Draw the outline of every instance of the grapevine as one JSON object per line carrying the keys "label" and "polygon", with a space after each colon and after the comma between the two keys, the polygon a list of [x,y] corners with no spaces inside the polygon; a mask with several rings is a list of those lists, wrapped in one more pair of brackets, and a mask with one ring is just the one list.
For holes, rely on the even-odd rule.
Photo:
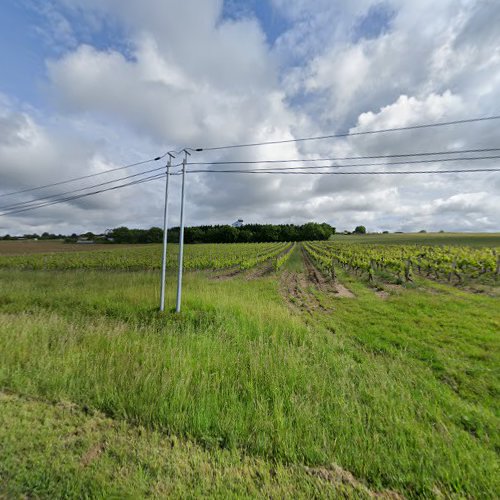
{"label": "grapevine", "polygon": [[304,247],[310,256],[322,270],[333,275],[335,263],[342,266],[345,270],[360,275],[364,275],[372,282],[376,273],[383,271],[392,275],[401,282],[413,280],[412,276],[416,272],[430,278],[441,279],[450,281],[454,278],[460,283],[467,279],[487,278],[497,280],[499,273],[500,260],[498,256],[500,249],[441,246],[405,245],[362,245],[327,242],[306,242]]}

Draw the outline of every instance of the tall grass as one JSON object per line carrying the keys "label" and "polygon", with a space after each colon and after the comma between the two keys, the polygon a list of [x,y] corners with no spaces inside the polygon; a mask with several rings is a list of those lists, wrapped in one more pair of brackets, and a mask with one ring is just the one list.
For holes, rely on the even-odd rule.
{"label": "tall grass", "polygon": [[[200,274],[186,275],[185,312],[181,316],[156,314],[157,275],[142,273],[29,273],[2,271],[0,275],[0,387],[55,400],[69,400],[101,410],[114,418],[148,426],[196,441],[209,449],[233,449],[280,462],[322,465],[336,463],[376,488],[392,488],[413,496],[442,493],[478,497],[495,497],[498,492],[498,342],[494,328],[498,326],[497,301],[488,297],[477,297],[449,290],[410,290],[385,302],[358,283],[351,284],[359,299],[329,299],[334,313],[305,320],[289,311],[278,294],[276,279],[211,281]],[[173,285],[168,290],[167,300],[173,304]],[[460,374],[461,361],[467,373]]]}

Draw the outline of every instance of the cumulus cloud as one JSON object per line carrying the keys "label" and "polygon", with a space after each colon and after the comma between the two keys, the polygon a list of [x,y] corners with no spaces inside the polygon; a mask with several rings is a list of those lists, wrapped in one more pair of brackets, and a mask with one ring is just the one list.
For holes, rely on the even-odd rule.
{"label": "cumulus cloud", "polygon": [[[273,7],[288,20],[288,28],[271,46],[258,19],[245,10],[239,17],[223,18],[223,0],[194,1],[54,0],[48,12],[60,29],[59,40],[66,33],[65,51],[47,61],[47,88],[54,110],[49,119],[15,105],[4,105],[0,117],[0,158],[3,192],[66,175],[97,172],[174,147],[221,145],[297,138],[336,132],[374,130],[493,114],[500,99],[500,6],[498,2],[445,0],[441,2],[390,0],[323,1],[272,0]],[[371,230],[465,229],[498,230],[500,200],[498,174],[470,174],[415,176],[269,176],[201,174],[188,175],[188,223],[227,223],[240,216],[249,222],[326,221],[345,229],[364,222]],[[359,156],[478,148],[496,146],[496,126],[487,122],[480,124],[366,136],[197,154],[190,161],[212,161]],[[52,207],[4,222],[4,227],[22,224],[44,227],[76,224],[79,229],[100,229],[117,224],[146,226],[160,223],[162,192],[157,183],[95,199],[71,203],[70,208]],[[67,24],[78,19],[98,38],[100,31],[111,23],[119,24],[120,43],[105,47],[89,38],[77,41],[78,31]],[[436,162],[427,167],[434,170],[457,164]],[[480,162],[480,166],[497,166],[496,160]],[[377,169],[395,169],[379,160]],[[179,208],[175,193],[172,214]]]}

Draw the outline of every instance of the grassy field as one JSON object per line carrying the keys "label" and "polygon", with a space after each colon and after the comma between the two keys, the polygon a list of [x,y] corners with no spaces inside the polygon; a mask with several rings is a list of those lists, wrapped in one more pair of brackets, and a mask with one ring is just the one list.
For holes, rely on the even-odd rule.
{"label": "grassy field", "polygon": [[[499,305],[498,298],[420,279],[405,287],[379,283],[376,289],[353,275],[340,274],[341,289],[318,276],[298,246],[279,274],[250,272],[233,275],[193,272],[186,275],[183,314],[158,314],[158,274],[149,272],[35,271],[0,270],[0,497],[88,497],[201,496],[224,497],[257,496],[273,497],[388,498],[498,498],[499,494]],[[167,304],[174,304],[175,280],[169,274]]]}

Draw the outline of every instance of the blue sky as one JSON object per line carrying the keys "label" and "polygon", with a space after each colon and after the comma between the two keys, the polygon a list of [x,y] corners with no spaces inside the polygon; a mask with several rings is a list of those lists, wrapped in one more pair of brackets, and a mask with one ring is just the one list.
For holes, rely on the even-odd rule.
{"label": "blue sky", "polygon": [[[46,61],[59,57],[83,42],[104,50],[117,47],[125,53],[127,52],[121,42],[123,35],[116,24],[112,23],[109,18],[102,19],[102,24],[92,27],[75,12],[49,0],[4,0],[0,6],[0,31],[1,35],[0,54],[0,64],[9,70],[4,72],[0,81],[0,91],[22,101],[28,102],[43,109],[48,105],[45,93],[46,81]],[[62,36],[55,24],[61,20],[67,22],[71,30],[71,36]]]}
{"label": "blue sky", "polygon": [[267,39],[270,44],[274,44],[277,38],[287,30],[291,25],[290,21],[277,9],[267,0],[229,0],[224,3],[223,17],[231,19],[238,18],[245,16],[253,16],[257,17],[266,35]]}
{"label": "blue sky", "polygon": [[40,16],[13,0],[5,0],[0,7],[0,31],[1,35],[0,52],[0,64],[3,69],[0,84],[0,91],[20,99],[40,104],[41,100],[37,90],[37,84],[44,73],[44,59],[48,54],[34,28],[40,23]]}
{"label": "blue sky", "polygon": [[[109,17],[103,18],[101,25],[91,27],[70,9],[52,4],[51,0],[44,1],[30,0],[4,0],[0,6],[0,32],[2,36],[0,47],[0,64],[9,70],[4,72],[0,81],[0,92],[43,108],[46,104],[44,100],[44,88],[46,73],[45,60],[57,57],[81,43],[89,44],[102,50],[117,49],[127,55],[127,48],[123,43],[123,34],[117,24],[110,21]],[[270,45],[291,26],[290,22],[267,0],[230,0],[223,3],[222,19],[239,19],[243,17],[257,17]],[[73,40],[63,40],[54,33],[52,16],[55,12],[64,17],[71,25]]]}
{"label": "blue sky", "polygon": [[[119,24],[112,21],[110,16],[102,17],[97,25],[90,25],[79,13],[51,1],[23,0],[5,0],[0,7],[0,32],[2,36],[0,47],[0,64],[9,70],[4,72],[0,82],[0,92],[44,110],[49,104],[46,93],[46,61],[56,58],[82,44],[88,44],[102,50],[116,49],[128,57],[128,48]],[[221,20],[234,20],[253,17],[257,19],[269,45],[273,46],[280,37],[293,27],[293,22],[268,0],[225,0],[221,14]],[[388,29],[394,12],[387,3],[378,3],[368,9],[364,15],[354,19],[351,34],[354,40],[375,38]],[[56,15],[67,22],[71,29],[71,37],[61,37],[55,28]],[[286,60],[292,65],[299,64],[300,58]],[[296,96],[290,102],[301,103],[301,96]]]}
{"label": "blue sky", "polygon": [[[500,4],[496,2],[441,0],[251,0],[4,0],[0,6],[0,191],[21,189],[63,178],[104,171],[121,164],[157,155],[165,150],[193,144],[212,145],[320,135],[355,128],[363,130],[493,114],[500,101]],[[362,224],[373,230],[490,230],[499,229],[500,183],[495,173],[490,176],[422,177],[418,179],[374,178],[341,179],[329,178],[216,178],[192,175],[189,202],[190,223],[223,223],[239,217],[258,222],[285,222],[326,221],[343,230]],[[97,230],[122,224],[142,227],[160,223],[161,195],[153,184],[136,189],[0,219],[0,234],[21,226],[30,231]],[[237,159],[276,159],[397,153],[499,145],[493,129],[485,124],[465,130],[444,130],[432,135],[423,133],[297,145],[241,152]],[[233,159],[227,155],[200,157],[200,162]]]}

